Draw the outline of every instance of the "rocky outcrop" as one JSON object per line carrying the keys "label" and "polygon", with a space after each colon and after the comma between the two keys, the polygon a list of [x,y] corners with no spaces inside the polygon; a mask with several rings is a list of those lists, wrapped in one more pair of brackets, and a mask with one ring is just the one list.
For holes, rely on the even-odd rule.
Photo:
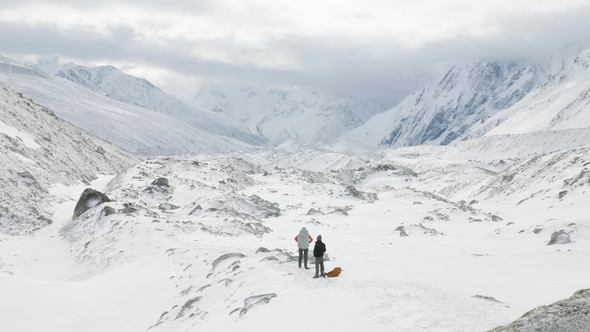
{"label": "rocky outcrop", "polygon": [[[0,230],[0,234],[19,235],[32,233],[52,223],[57,197],[51,189],[57,184],[70,186],[93,182],[101,174],[117,174],[136,162],[135,158],[106,142],[102,141],[54,115],[53,111],[36,104],[32,100],[0,83],[0,149]],[[104,150],[104,154],[96,153],[100,146]]]}
{"label": "rocky outcrop", "polygon": [[162,177],[155,179],[152,183],[152,185],[162,187],[168,187],[170,186],[169,181],[167,178]]}
{"label": "rocky outcrop", "polygon": [[547,244],[548,245],[563,244],[571,243],[570,234],[564,230],[560,230],[552,233],[550,240]]}
{"label": "rocky outcrop", "polygon": [[81,215],[88,210],[101,204],[107,202],[111,202],[110,198],[104,194],[98,191],[94,190],[88,187],[81,195],[76,205],[74,210],[73,219],[77,218]]}
{"label": "rocky outcrop", "polygon": [[509,324],[495,328],[490,332],[533,332],[550,331],[555,332],[564,331],[590,331],[590,289],[584,289],[576,292],[571,297],[554,303],[549,305],[538,307],[526,313],[520,318]]}
{"label": "rocky outcrop", "polygon": [[351,185],[346,185],[345,188],[345,192],[349,195],[356,198],[372,203],[376,201],[377,200],[377,196],[375,193],[371,193],[363,192],[359,190],[355,187]]}
{"label": "rocky outcrop", "polygon": [[162,203],[159,205],[159,209],[165,211],[175,210],[180,208],[181,207],[170,203]]}
{"label": "rocky outcrop", "polygon": [[250,296],[244,299],[244,305],[242,308],[238,308],[229,313],[231,314],[237,312],[239,312],[240,317],[246,314],[250,310],[254,307],[261,304],[265,304],[269,303],[271,299],[277,297],[277,294],[273,293],[269,293],[267,294],[263,294]]}
{"label": "rocky outcrop", "polygon": [[407,237],[408,235],[406,231],[404,226],[398,226],[395,230],[395,231],[399,231],[400,233],[400,237]]}

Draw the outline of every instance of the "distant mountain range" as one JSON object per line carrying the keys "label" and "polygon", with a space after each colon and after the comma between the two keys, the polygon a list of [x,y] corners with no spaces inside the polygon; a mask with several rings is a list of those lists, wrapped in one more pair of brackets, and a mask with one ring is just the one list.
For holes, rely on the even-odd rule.
{"label": "distant mountain range", "polygon": [[296,87],[288,87],[277,89],[258,89],[251,87],[215,87],[209,84],[200,89],[187,104],[165,92],[147,80],[129,75],[112,66],[88,67],[70,63],[60,64],[57,59],[45,59],[34,65],[35,69],[50,75],[73,82],[107,97],[126,103],[143,107],[184,122],[193,127],[202,129],[239,140],[250,145],[277,145],[289,140],[305,143],[329,143],[347,131],[361,124],[374,114],[385,110],[376,104],[344,97],[327,95]]}
{"label": "distant mountain range", "polygon": [[199,89],[191,100],[183,101],[167,93],[147,80],[127,74],[112,66],[91,67],[45,59],[34,65],[25,65],[0,56],[0,81],[27,95],[37,102],[52,109],[65,119],[132,152],[145,155],[235,151],[277,146],[289,142],[297,144],[359,144],[370,147],[396,147],[420,145],[444,145],[482,137],[534,133],[572,129],[590,128],[590,51],[584,51],[576,56],[544,62],[510,61],[486,61],[453,67],[438,80],[416,91],[388,110],[372,102],[321,93],[298,87],[270,88],[237,87],[205,85]]}
{"label": "distant mountain range", "polygon": [[374,146],[400,147],[427,144],[444,145],[459,141],[486,136],[523,134],[590,127],[590,51],[586,50],[573,57],[541,63],[486,61],[464,66],[453,67],[439,80],[416,91],[390,110],[376,115],[360,126],[344,134],[340,140],[351,140]]}

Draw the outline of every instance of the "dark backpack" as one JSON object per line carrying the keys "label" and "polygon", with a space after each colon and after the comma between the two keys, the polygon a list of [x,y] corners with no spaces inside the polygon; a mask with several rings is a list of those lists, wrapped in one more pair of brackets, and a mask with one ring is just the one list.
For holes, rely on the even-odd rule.
{"label": "dark backpack", "polygon": [[316,257],[323,257],[324,254],[326,250],[326,247],[324,243],[319,241],[316,241],[313,252],[315,258]]}

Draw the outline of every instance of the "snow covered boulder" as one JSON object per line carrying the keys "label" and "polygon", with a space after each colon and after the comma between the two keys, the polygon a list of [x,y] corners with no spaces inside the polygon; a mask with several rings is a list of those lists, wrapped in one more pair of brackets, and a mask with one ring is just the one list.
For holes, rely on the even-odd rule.
{"label": "snow covered boulder", "polygon": [[111,202],[108,196],[98,191],[94,190],[90,188],[88,188],[83,191],[76,205],[74,210],[73,219],[77,218],[81,215],[88,210],[101,204],[107,202]]}
{"label": "snow covered boulder", "polygon": [[495,328],[491,332],[508,332],[559,331],[590,331],[590,289],[584,289],[576,292],[571,297],[554,303],[550,305],[538,307],[526,313],[520,318],[510,324]]}
{"label": "snow covered boulder", "polygon": [[237,308],[229,313],[231,315],[236,312],[239,312],[239,316],[241,317],[254,307],[262,304],[266,304],[270,303],[271,299],[277,297],[277,293],[270,293],[266,294],[263,294],[250,296],[244,299],[244,306],[241,308]]}
{"label": "snow covered boulder", "polygon": [[551,238],[547,245],[564,244],[571,243],[570,234],[564,230],[560,230],[552,233]]}
{"label": "snow covered boulder", "polygon": [[107,206],[105,206],[102,210],[100,216],[107,216],[112,215],[117,213],[117,212],[114,208]]}
{"label": "snow covered boulder", "polygon": [[167,178],[162,177],[155,179],[152,183],[152,185],[162,187],[168,187],[170,186],[169,181]]}
{"label": "snow covered boulder", "polygon": [[180,207],[170,203],[162,203],[159,205],[159,209],[164,211],[175,210],[180,208]]}
{"label": "snow covered boulder", "polygon": [[355,187],[351,185],[346,185],[345,188],[345,192],[349,195],[356,198],[367,201],[367,202],[372,203],[376,201],[377,200],[377,196],[375,193],[371,193],[363,192],[359,190]]}
{"label": "snow covered boulder", "polygon": [[399,231],[400,233],[400,237],[407,237],[408,235],[406,231],[404,226],[398,226],[395,230],[395,231]]}

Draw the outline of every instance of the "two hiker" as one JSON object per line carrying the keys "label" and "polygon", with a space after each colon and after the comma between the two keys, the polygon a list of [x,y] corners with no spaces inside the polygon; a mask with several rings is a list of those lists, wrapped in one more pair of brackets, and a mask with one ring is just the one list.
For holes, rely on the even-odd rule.
{"label": "two hiker", "polygon": [[[313,240],[307,229],[304,226],[299,232],[299,234],[295,238],[296,243],[297,241],[299,252],[298,262],[299,264],[299,268],[301,268],[301,264],[303,259],[305,269],[309,269],[307,265],[308,255],[308,251],[309,245]],[[326,247],[322,240],[321,235],[318,235],[315,243],[313,253],[315,260],[315,274],[314,278],[325,277],[324,266],[324,260],[323,256],[326,251]]]}

